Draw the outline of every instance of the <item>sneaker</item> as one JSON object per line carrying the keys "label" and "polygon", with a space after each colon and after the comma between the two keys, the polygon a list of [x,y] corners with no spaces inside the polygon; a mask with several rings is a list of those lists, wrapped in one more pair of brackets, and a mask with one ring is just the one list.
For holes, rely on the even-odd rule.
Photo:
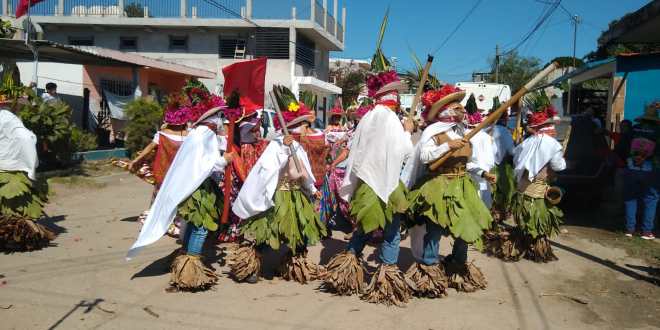
{"label": "sneaker", "polygon": [[654,234],[650,232],[646,232],[641,235],[642,240],[643,239],[648,240],[654,240],[655,238]]}
{"label": "sneaker", "polygon": [[246,279],[245,280],[246,283],[252,284],[256,284],[258,281],[258,275],[256,274],[252,274],[251,276]]}
{"label": "sneaker", "polygon": [[625,237],[633,237],[633,232],[626,232],[625,235]]}

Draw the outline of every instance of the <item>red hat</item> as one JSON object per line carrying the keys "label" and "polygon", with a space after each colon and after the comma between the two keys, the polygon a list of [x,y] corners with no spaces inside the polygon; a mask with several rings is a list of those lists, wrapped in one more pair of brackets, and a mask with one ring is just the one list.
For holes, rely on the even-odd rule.
{"label": "red hat", "polygon": [[557,112],[547,96],[542,90],[541,92],[532,93],[526,97],[526,104],[531,111],[527,115],[527,125],[530,127],[536,127],[553,123],[554,118],[557,114]]}
{"label": "red hat", "polygon": [[400,79],[396,71],[392,70],[389,71],[381,72],[370,75],[367,79],[368,96],[377,99],[386,95],[400,92],[405,90],[406,86]]}
{"label": "red hat", "polygon": [[[279,107],[287,127],[291,127],[305,121],[312,122],[314,115],[311,111],[303,102],[299,102],[288,88],[276,84],[273,88],[274,95]],[[279,120],[275,120],[274,124],[276,129],[281,129],[281,124]]]}
{"label": "red hat", "polygon": [[454,114],[446,112],[448,105],[456,102],[460,102],[465,96],[465,92],[462,90],[450,84],[446,84],[442,88],[425,92],[422,97],[422,104],[424,105],[424,109],[422,113],[422,116],[426,122],[431,123],[437,121],[456,121],[453,119]]}
{"label": "red hat", "polygon": [[263,108],[258,105],[254,103],[251,99],[247,98],[248,97],[241,96],[239,102],[242,109],[242,115],[243,119],[250,117],[256,114],[258,109]]}

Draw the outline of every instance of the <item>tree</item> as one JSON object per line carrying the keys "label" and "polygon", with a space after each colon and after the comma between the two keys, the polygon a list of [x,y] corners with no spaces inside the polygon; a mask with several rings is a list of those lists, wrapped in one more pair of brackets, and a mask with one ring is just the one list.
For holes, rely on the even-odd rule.
{"label": "tree", "polygon": [[11,21],[5,20],[0,19],[0,38],[5,38],[12,39],[16,30],[13,26],[12,27]]}
{"label": "tree", "polygon": [[[563,68],[572,67],[573,65],[573,57],[571,56],[562,56],[560,57],[556,57],[548,62],[546,66],[554,62],[558,63],[559,68]],[[575,58],[576,67],[579,68],[583,66],[584,65],[584,61],[578,58]]]}
{"label": "tree", "polygon": [[357,101],[359,95],[365,85],[366,76],[366,72],[362,69],[354,70],[347,69],[343,69],[338,72],[334,72],[337,74],[337,86],[342,88],[342,105],[344,109],[348,108],[352,104]]}
{"label": "tree", "polygon": [[142,5],[134,2],[127,5],[124,10],[126,14],[127,17],[144,17],[144,9]]}
{"label": "tree", "polygon": [[[535,57],[521,57],[515,50],[502,56],[499,68],[499,83],[506,84],[510,86],[512,92],[516,92],[521,88],[541,70],[541,60]],[[491,61],[492,72],[496,72],[496,62],[494,58]],[[495,76],[491,74],[488,78],[488,82],[494,82]]]}

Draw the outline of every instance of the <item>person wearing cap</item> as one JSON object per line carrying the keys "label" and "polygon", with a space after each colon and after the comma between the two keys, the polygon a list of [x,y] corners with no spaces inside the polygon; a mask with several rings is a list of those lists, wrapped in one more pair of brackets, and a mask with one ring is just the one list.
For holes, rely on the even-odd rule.
{"label": "person wearing cap", "polygon": [[637,123],[633,127],[630,148],[630,154],[626,161],[626,167],[623,173],[625,220],[626,237],[631,237],[636,233],[638,202],[642,202],[642,210],[641,239],[655,240],[654,231],[656,209],[660,192],[660,148],[658,144],[660,140],[660,119],[658,115],[660,108],[660,102],[655,102],[646,107],[644,115],[636,119]]}
{"label": "person wearing cap", "polygon": [[399,92],[405,89],[396,72],[386,67],[386,70],[371,75],[367,82],[370,97],[374,98],[375,106],[363,108],[364,113],[351,139],[345,177],[339,192],[339,197],[351,203],[351,215],[356,218],[357,227],[349,241],[346,251],[335,256],[329,261],[323,286],[341,295],[360,294],[364,286],[364,273],[361,258],[362,252],[373,231],[383,229],[383,237],[378,256],[379,266],[361,298],[369,302],[390,305],[401,305],[409,301],[411,293],[397,265],[399,253],[400,235],[400,224],[408,205],[405,186],[400,181],[401,169],[412,151],[411,133],[414,128],[413,122],[406,119],[402,124],[397,115],[400,110]]}
{"label": "person wearing cap", "polygon": [[556,171],[561,171],[566,168],[563,147],[556,139],[556,134],[554,117],[556,112],[545,93],[541,91],[526,96],[526,102],[530,110],[527,116],[527,124],[534,133],[514,148],[514,172],[517,183],[517,193],[512,202],[512,213],[517,226],[509,237],[514,250],[508,260],[516,260],[522,257],[538,262],[547,262],[557,260],[547,239],[559,233],[559,227],[563,221],[563,212],[546,197]]}
{"label": "person wearing cap", "polygon": [[[316,244],[327,235],[327,230],[315,210],[312,200],[320,197],[320,192],[316,189],[314,175],[306,150],[290,135],[278,137],[271,141],[247,177],[232,207],[233,212],[243,220],[240,229],[242,234],[251,242],[238,248],[230,258],[231,275],[239,282],[257,283],[260,274],[263,254],[268,247],[278,252],[283,245],[287,245],[290,250],[281,263],[281,274],[283,278],[305,284],[318,278],[320,274],[320,267],[307,259],[307,246]],[[304,103],[298,102],[292,92],[285,87],[274,86],[274,92],[285,123],[276,120],[276,129],[282,129],[283,123],[289,131],[299,131],[304,124],[313,120],[313,115]]]}
{"label": "person wearing cap", "polygon": [[248,174],[269,143],[262,138],[260,133],[261,121],[258,112],[259,106],[253,103],[249,98],[241,97],[240,100],[240,104],[243,114],[238,123],[238,129],[240,144],[241,158],[243,159],[246,173]]}
{"label": "person wearing cap", "polygon": [[[470,174],[480,172],[478,176],[485,172],[476,165],[474,142],[465,140],[466,128],[466,112],[460,102],[465,96],[465,92],[448,84],[437,90],[426,91],[422,98],[424,109],[422,116],[428,125],[423,132],[416,146],[414,155],[404,170],[404,183],[411,188],[409,212],[414,216],[414,225],[410,230],[412,251],[416,261],[405,274],[416,286],[415,293],[420,296],[433,297],[440,297],[446,294],[446,288],[452,287],[459,291],[470,292],[485,288],[487,283],[481,271],[472,263],[468,263],[468,244],[480,245],[482,233],[489,228],[492,220],[489,211],[480,198],[478,188]],[[439,254],[439,242],[442,235],[451,235],[454,239],[452,253],[441,262]],[[452,153],[441,166],[435,170],[431,170],[429,166],[448,152]]]}
{"label": "person wearing cap", "polygon": [[[0,93],[0,189],[5,192],[0,194],[0,203],[2,211],[0,215],[0,250],[7,252],[36,250],[48,246],[55,237],[54,233],[36,221],[44,215],[43,206],[47,199],[47,191],[41,182],[37,182],[36,170],[38,165],[38,156],[36,147],[37,141],[36,135],[25,126],[17,114],[22,107],[30,104],[22,87],[18,87],[6,94]],[[5,185],[14,188],[6,189]]]}
{"label": "person wearing cap", "polygon": [[305,150],[309,158],[314,177],[316,178],[315,185],[317,189],[322,186],[326,171],[327,165],[327,158],[330,151],[330,147],[327,142],[325,134],[323,130],[317,129],[312,127],[316,117],[312,111],[311,116],[309,120],[302,121],[300,125],[291,131],[291,133],[294,138]]}
{"label": "person wearing cap", "polygon": [[[222,99],[214,95],[206,94],[204,105],[180,114],[193,123],[193,128],[181,144],[164,178],[137,239],[127,254],[127,259],[132,259],[146,246],[155,242],[165,233],[178,213],[187,223],[182,236],[182,248],[175,251],[171,269],[170,290],[195,291],[205,290],[216,284],[218,278],[211,268],[207,267],[202,260],[202,247],[209,232],[218,230],[219,210],[223,210],[222,203],[222,192],[213,180],[214,172],[223,171],[225,167],[236,155],[231,152],[222,154],[217,135],[217,128],[223,126],[219,111],[225,108]],[[200,115],[201,110],[207,111]],[[208,110],[204,108],[214,106]]]}

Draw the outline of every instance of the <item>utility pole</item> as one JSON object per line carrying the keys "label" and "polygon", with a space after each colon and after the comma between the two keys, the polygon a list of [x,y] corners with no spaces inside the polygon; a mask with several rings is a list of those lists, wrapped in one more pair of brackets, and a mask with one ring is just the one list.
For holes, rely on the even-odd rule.
{"label": "utility pole", "polygon": [[578,24],[580,24],[580,18],[578,15],[574,15],[572,19],[573,19],[574,26],[573,43],[573,67],[575,70],[576,66],[576,46],[577,34]]}
{"label": "utility pole", "polygon": [[496,64],[495,73],[495,83],[499,83],[499,71],[500,59],[499,46],[497,43],[496,47],[495,60]]}

